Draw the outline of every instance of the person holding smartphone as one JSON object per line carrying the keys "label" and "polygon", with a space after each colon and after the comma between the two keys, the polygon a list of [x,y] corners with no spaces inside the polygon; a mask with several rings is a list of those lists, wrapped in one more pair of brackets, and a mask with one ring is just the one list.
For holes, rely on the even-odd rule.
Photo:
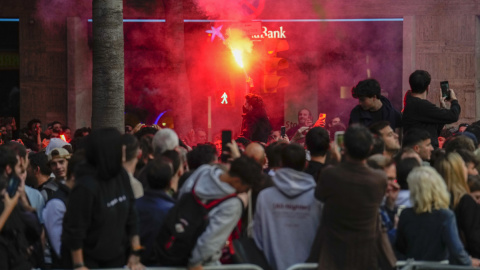
{"label": "person holding smartphone", "polygon": [[4,174],[0,174],[0,197],[4,197],[0,201],[0,269],[32,269],[32,265],[30,261],[29,248],[30,245],[27,240],[27,227],[22,217],[21,208],[17,206],[20,195],[19,191],[9,189],[9,183],[10,179]]}
{"label": "person holding smartphone", "polygon": [[[5,224],[18,202],[19,196],[20,198],[20,193],[15,190],[14,195],[12,198],[6,188],[5,190],[1,190],[0,194],[4,193],[3,194],[3,200],[1,203],[3,208],[0,214],[0,232],[1,232]],[[5,182],[3,179],[0,181]]]}
{"label": "person holding smartphone", "polygon": [[297,125],[292,127],[286,131],[286,135],[290,138],[294,138],[293,137],[297,132],[300,128],[307,127],[311,127],[313,124],[313,116],[310,110],[306,108],[302,108],[302,109],[298,111],[298,123]]}
{"label": "person holding smartphone", "polygon": [[[433,147],[438,149],[439,145],[438,138],[441,131],[446,124],[457,122],[461,111],[455,92],[451,89],[449,89],[449,100],[441,94],[440,90],[438,90],[438,95],[440,99],[440,108],[428,100],[427,101],[427,96],[430,89],[431,76],[426,70],[417,70],[409,76],[409,82],[411,89],[407,94],[405,98],[405,104],[403,114],[403,133],[405,134],[410,130],[414,128],[418,128],[426,130],[430,133],[431,141]],[[450,103],[450,108],[447,108],[446,103]]]}

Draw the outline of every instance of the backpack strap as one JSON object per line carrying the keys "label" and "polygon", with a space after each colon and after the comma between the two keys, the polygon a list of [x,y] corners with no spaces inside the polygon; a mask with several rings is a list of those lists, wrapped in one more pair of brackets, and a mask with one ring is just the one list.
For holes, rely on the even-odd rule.
{"label": "backpack strap", "polygon": [[210,201],[206,204],[201,203],[201,201],[198,202],[203,205],[206,209],[210,209],[216,206],[226,200],[235,197],[237,197],[237,195],[236,193],[232,193],[232,194],[226,196],[222,198]]}
{"label": "backpack strap", "polygon": [[208,203],[203,203],[200,198],[196,195],[195,191],[195,187],[199,179],[196,179],[193,185],[192,190],[191,192],[193,196],[197,203],[201,205],[205,208],[209,210],[224,201],[233,197],[235,197],[238,195],[235,193],[233,193],[224,197],[217,199],[206,202]]}

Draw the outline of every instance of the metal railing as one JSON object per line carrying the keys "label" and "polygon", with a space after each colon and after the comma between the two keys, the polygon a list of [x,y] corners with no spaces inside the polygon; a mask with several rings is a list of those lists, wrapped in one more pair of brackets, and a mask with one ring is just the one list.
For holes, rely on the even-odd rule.
{"label": "metal railing", "polygon": [[[203,269],[206,270],[263,270],[262,268],[256,265],[250,264],[227,264],[229,265],[208,266],[204,266]],[[187,270],[187,268],[185,267],[146,267],[146,270]],[[108,269],[100,269],[103,270],[124,270],[127,268],[110,268]],[[90,270],[94,270],[96,269],[92,269]]]}
{"label": "metal railing", "polygon": [[318,263],[297,263],[299,264],[295,264],[289,267],[287,270],[300,270],[313,269],[317,269],[318,267]]}
{"label": "metal railing", "polygon": [[474,267],[466,266],[448,265],[448,261],[436,262],[418,261],[408,260],[409,261],[404,261],[404,265],[397,264],[397,269],[404,270],[458,270],[468,270],[479,269]]}

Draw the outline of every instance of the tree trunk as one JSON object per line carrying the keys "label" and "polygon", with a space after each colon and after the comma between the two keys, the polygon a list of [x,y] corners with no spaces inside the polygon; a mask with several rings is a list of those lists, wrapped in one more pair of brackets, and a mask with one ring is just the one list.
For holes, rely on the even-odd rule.
{"label": "tree trunk", "polygon": [[170,78],[168,88],[171,93],[176,93],[181,102],[175,104],[173,110],[175,129],[179,135],[185,135],[192,127],[192,106],[190,89],[186,69],[185,61],[184,24],[183,0],[164,0],[166,24],[165,39],[166,47],[168,51],[169,63]]}
{"label": "tree trunk", "polygon": [[122,0],[93,0],[93,5],[92,9],[93,17],[93,80],[92,89],[92,129],[107,127],[117,127],[122,133],[124,130],[124,70],[124,45],[123,22],[123,4]]}

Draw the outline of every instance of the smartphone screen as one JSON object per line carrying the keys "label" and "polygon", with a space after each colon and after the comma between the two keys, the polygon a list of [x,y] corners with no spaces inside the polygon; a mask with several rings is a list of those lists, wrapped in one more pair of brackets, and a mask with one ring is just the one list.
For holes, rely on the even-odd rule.
{"label": "smartphone screen", "polygon": [[7,192],[11,198],[14,197],[17,191],[18,187],[20,183],[20,180],[18,176],[14,175],[9,179],[7,187]]}
{"label": "smartphone screen", "polygon": [[326,116],[328,116],[324,113],[320,113],[319,116],[318,120],[316,121],[319,121],[319,125],[322,127],[325,127],[326,120]]}
{"label": "smartphone screen", "polygon": [[335,133],[335,142],[341,152],[344,148],[344,131],[338,131],[336,132]]}
{"label": "smartphone screen", "polygon": [[449,98],[449,82],[447,81],[444,81],[440,82],[440,84],[442,93],[442,97],[447,98]]}
{"label": "smartphone screen", "polygon": [[223,130],[222,133],[222,147],[221,160],[222,162],[226,162],[230,155],[226,154],[223,153],[225,152],[230,152],[230,149],[225,145],[232,142],[232,134],[231,130]]}
{"label": "smartphone screen", "polygon": [[281,126],[281,137],[283,138],[286,134],[286,130],[285,126]]}

